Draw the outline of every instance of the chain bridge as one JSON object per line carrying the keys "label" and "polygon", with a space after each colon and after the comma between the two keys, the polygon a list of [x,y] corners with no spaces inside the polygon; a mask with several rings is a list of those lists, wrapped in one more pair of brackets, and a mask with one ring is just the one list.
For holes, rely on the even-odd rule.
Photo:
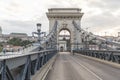
{"label": "chain bridge", "polygon": [[[38,33],[40,39],[32,45],[23,51],[16,53],[1,54],[0,57],[0,80],[120,80],[120,75],[119,77],[120,71],[120,51],[115,48],[120,48],[120,43],[118,42],[110,41],[106,39],[87,31],[82,28],[81,23],[82,16],[84,15],[79,8],[50,8],[52,9],[48,9],[48,11],[46,14],[48,18],[49,22],[49,34],[44,37],[46,38],[42,39],[41,38],[40,34],[45,34],[39,30],[38,31],[37,35]],[[37,25],[40,26],[42,25]]]}

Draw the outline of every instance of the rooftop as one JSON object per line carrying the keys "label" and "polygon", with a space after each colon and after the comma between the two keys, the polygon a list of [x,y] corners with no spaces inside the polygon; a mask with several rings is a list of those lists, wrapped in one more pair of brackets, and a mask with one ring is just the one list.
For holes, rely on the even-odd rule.
{"label": "rooftop", "polygon": [[28,35],[25,33],[10,33],[10,35]]}
{"label": "rooftop", "polygon": [[81,9],[79,8],[51,8],[47,10],[50,12],[48,13],[80,13],[81,11]]}

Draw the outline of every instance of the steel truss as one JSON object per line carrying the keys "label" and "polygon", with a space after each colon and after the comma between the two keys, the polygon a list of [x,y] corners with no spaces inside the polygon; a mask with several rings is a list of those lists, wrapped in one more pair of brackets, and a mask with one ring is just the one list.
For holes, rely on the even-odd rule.
{"label": "steel truss", "polygon": [[115,62],[120,64],[120,51],[114,51],[100,50],[74,50],[75,53],[78,53],[84,55],[93,57],[105,60]]}
{"label": "steel truss", "polygon": [[26,62],[23,66],[23,68],[17,77],[15,75],[14,77],[10,70],[6,63],[7,60],[3,59],[5,60],[0,61],[0,80],[31,80],[31,76],[35,74],[36,72],[36,71],[40,70],[42,66],[48,62],[57,52],[56,50],[48,50],[44,51],[41,51],[34,54],[37,54],[37,58],[35,60],[31,60],[31,56],[33,55],[26,55],[27,60],[26,61]]}

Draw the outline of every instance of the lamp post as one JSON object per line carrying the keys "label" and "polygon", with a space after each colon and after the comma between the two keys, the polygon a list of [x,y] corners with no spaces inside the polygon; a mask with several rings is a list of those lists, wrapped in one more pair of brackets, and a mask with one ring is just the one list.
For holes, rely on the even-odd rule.
{"label": "lamp post", "polygon": [[85,48],[87,51],[87,36],[85,36]]}
{"label": "lamp post", "polygon": [[106,36],[107,32],[105,32],[105,47],[107,51],[107,34]]}
{"label": "lamp post", "polygon": [[87,45],[88,48],[87,48],[89,51],[89,44],[90,46],[89,42],[90,43],[89,39],[90,35],[87,35],[87,43],[88,47]]}
{"label": "lamp post", "polygon": [[42,47],[41,46],[41,36],[43,33],[45,37],[46,36],[46,32],[41,32],[41,23],[38,23],[36,24],[37,28],[37,32],[32,32],[32,36],[34,36],[34,34],[37,34],[38,36],[38,40],[40,47],[40,51]]}
{"label": "lamp post", "polygon": [[95,36],[95,51],[97,47],[97,40]]}
{"label": "lamp post", "polygon": [[39,23],[37,23],[37,27],[38,35],[38,41],[41,45],[40,39],[41,41],[40,37],[41,33],[40,35],[41,31],[41,24]]}
{"label": "lamp post", "polygon": [[107,40],[105,41],[106,49],[107,51],[108,49],[107,44]]}
{"label": "lamp post", "polygon": [[77,42],[77,51],[78,49],[78,40]]}
{"label": "lamp post", "polygon": [[89,35],[86,35],[85,38],[85,45],[86,47],[84,48],[89,49]]}

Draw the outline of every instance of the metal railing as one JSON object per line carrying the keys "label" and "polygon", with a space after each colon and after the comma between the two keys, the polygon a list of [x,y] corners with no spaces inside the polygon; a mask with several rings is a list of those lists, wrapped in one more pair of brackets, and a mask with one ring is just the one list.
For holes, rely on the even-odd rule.
{"label": "metal railing", "polygon": [[115,62],[120,64],[120,51],[110,50],[112,51],[108,50],[110,51],[104,50],[75,50],[72,52],[74,52],[84,55],[93,57],[105,60]]}
{"label": "metal railing", "polygon": [[[42,51],[32,52],[28,54],[25,54],[17,55],[13,57],[13,56],[8,58],[8,57],[1,58],[0,61],[0,80],[31,80],[31,76],[35,74],[37,70],[41,70],[39,69],[43,67],[42,66],[48,62],[57,52],[57,50],[44,50]],[[11,71],[11,67],[10,69],[9,64],[13,64],[11,63],[8,64],[9,61],[14,58],[14,59],[17,58],[15,59],[19,58],[21,61],[22,57],[27,58],[24,60],[26,60],[24,64],[18,65],[22,68],[21,69],[17,75],[18,76],[14,76]],[[36,57],[36,58],[34,57],[35,55]]]}

